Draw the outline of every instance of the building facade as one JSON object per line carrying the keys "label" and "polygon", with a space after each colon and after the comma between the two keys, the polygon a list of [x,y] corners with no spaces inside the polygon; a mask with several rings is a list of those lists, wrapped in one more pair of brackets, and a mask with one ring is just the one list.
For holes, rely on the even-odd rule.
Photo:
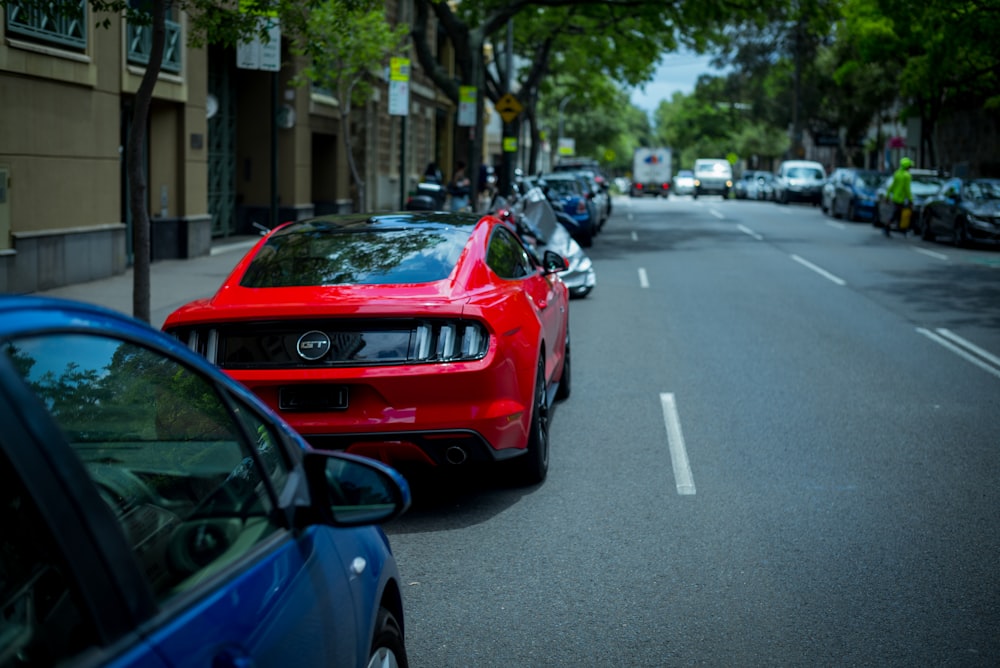
{"label": "building facade", "polygon": [[[144,166],[147,179],[152,261],[207,255],[214,239],[253,233],[258,228],[322,213],[400,209],[431,160],[449,174],[454,162],[454,105],[437,91],[412,57],[410,96],[406,116],[389,116],[387,82],[380,82],[370,100],[352,114],[351,130],[356,161],[365,184],[365,202],[359,202],[341,134],[341,106],[333,96],[295,82],[302,65],[282,39],[278,71],[244,66],[234,47],[187,47],[187,19],[182,14],[168,20],[168,39],[148,121]],[[135,97],[148,60],[149,28],[130,25],[119,15],[95,15],[84,0],[66,0],[78,5],[78,12],[47,15],[23,11],[11,3],[0,14],[0,292],[32,292],[123,273],[132,263],[132,236],[125,151]],[[389,22],[412,20],[412,0],[386,3]]]}

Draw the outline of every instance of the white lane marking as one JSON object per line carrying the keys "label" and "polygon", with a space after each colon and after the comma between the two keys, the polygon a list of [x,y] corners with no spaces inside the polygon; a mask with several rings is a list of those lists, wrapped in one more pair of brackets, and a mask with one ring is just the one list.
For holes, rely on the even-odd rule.
{"label": "white lane marking", "polygon": [[682,433],[674,393],[659,393],[664,417],[675,480],[678,494],[685,495],[694,495],[696,490]]}
{"label": "white lane marking", "polygon": [[638,241],[638,236],[636,231],[632,231],[631,234],[631,240],[634,241]]}
{"label": "white lane marking", "polygon": [[948,260],[948,256],[942,253],[937,252],[921,248],[915,247],[912,249],[916,252],[944,261]]}
{"label": "white lane marking", "polygon": [[750,236],[759,241],[761,241],[765,238],[762,235],[743,225],[739,224],[737,227],[740,231]]}
{"label": "white lane marking", "polygon": [[714,216],[719,219],[724,219],[724,215],[720,212],[714,208],[710,208],[709,210],[710,214]]}
{"label": "white lane marking", "polygon": [[933,332],[924,328],[917,328],[916,331],[948,349],[991,374],[1000,378],[1000,358],[958,336],[946,329],[939,328]]}
{"label": "white lane marking", "polygon": [[828,272],[814,264],[794,254],[790,256],[792,259],[822,276],[835,283],[842,286],[846,285],[846,281]]}
{"label": "white lane marking", "polygon": [[640,287],[645,288],[649,287],[648,277],[645,269],[641,267],[638,268],[638,272]]}
{"label": "white lane marking", "polygon": [[845,225],[842,223],[834,221],[826,220],[828,221],[825,221],[826,224],[837,229],[845,229]]}

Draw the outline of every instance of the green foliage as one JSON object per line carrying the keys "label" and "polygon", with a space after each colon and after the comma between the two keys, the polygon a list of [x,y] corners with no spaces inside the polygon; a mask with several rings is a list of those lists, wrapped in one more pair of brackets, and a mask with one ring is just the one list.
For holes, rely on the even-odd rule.
{"label": "green foliage", "polygon": [[304,31],[293,47],[295,54],[309,56],[311,63],[302,72],[297,82],[310,81],[320,87],[335,91],[339,99],[358,104],[362,103],[371,95],[371,85],[386,64],[388,55],[403,46],[409,32],[409,26],[401,25],[394,28],[387,23],[383,5],[373,9],[352,8],[337,0],[329,0],[314,9],[307,18]]}

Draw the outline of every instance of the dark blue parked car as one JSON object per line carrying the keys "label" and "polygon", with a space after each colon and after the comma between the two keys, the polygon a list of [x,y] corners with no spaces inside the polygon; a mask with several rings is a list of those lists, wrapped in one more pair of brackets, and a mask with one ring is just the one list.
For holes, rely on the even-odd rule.
{"label": "dark blue parked car", "polygon": [[313,450],[251,393],[175,340],[135,320],[95,306],[35,297],[1,296],[0,305],[0,505],[3,533],[0,543],[0,666],[86,665],[91,666],[407,666],[399,575],[386,536],[376,524],[400,515],[411,502],[406,482],[395,470],[366,458]]}
{"label": "dark blue parked car", "polygon": [[544,176],[538,183],[554,208],[567,214],[574,223],[565,220],[564,224],[581,247],[590,247],[599,229],[599,220],[594,202],[588,198],[580,180],[571,173],[552,173]]}
{"label": "dark blue parked car", "polygon": [[877,190],[885,178],[886,174],[873,170],[848,168],[839,170],[831,178],[833,191],[829,211],[834,218],[845,218],[850,221],[867,220],[874,220],[877,212]]}
{"label": "dark blue parked car", "polygon": [[943,236],[950,239],[953,244],[960,247],[982,242],[1000,244],[1000,179],[969,179],[953,178],[946,181],[937,193],[926,198],[923,204],[920,220],[920,230],[923,240],[933,240]]}

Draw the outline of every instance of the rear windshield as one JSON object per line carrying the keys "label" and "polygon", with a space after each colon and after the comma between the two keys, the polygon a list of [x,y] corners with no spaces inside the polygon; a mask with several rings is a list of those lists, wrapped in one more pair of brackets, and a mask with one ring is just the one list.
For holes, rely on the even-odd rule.
{"label": "rear windshield", "polygon": [[937,193],[940,189],[944,179],[932,177],[921,177],[919,178],[913,178],[911,184],[911,191],[913,195],[927,196]]}
{"label": "rear windshield", "polygon": [[241,286],[252,288],[343,285],[375,285],[431,282],[446,279],[454,268],[471,234],[472,227],[394,227],[366,226],[341,228],[334,226],[313,227],[299,225],[279,232],[257,253],[240,282]]}
{"label": "rear windshield", "polygon": [[874,188],[878,187],[884,179],[884,175],[878,172],[858,172],[855,177],[859,183]]}
{"label": "rear windshield", "polygon": [[583,185],[569,180],[555,179],[546,181],[550,192],[560,196],[568,196],[579,195]]}
{"label": "rear windshield", "polygon": [[715,163],[708,163],[696,164],[695,169],[696,173],[701,174],[711,174],[715,173],[722,174],[727,174],[731,171],[728,163],[722,162],[717,162]]}
{"label": "rear windshield", "polygon": [[788,169],[786,174],[787,178],[796,179],[809,179],[816,180],[825,178],[822,170],[810,167],[792,167]]}

